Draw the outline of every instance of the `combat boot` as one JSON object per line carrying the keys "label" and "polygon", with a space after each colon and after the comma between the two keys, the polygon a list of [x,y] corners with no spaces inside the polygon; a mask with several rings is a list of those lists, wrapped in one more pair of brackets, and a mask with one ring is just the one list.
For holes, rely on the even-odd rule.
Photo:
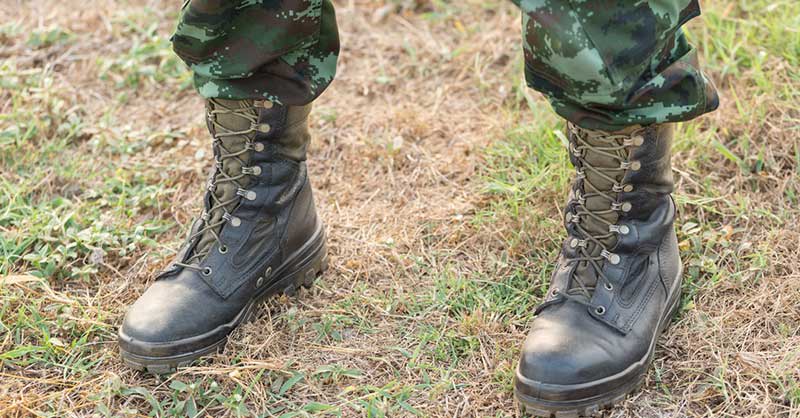
{"label": "combat boot", "polygon": [[122,359],[131,367],[156,373],[168,373],[224,346],[229,334],[251,316],[258,303],[275,294],[293,294],[301,286],[308,286],[326,267],[326,246],[323,226],[317,215],[305,163],[306,148],[310,138],[307,121],[311,106],[287,107],[268,101],[240,101],[212,99],[207,102],[207,124],[213,138],[214,169],[207,186],[203,214],[193,223],[188,238],[174,261],[130,308],[118,333]]}
{"label": "combat boot", "polygon": [[563,244],[545,301],[537,308],[530,332],[523,346],[515,378],[515,393],[522,407],[533,415],[564,417],[590,416],[622,399],[641,384],[652,360],[657,341],[679,305],[681,284],[681,265],[673,222],[677,209],[670,195],[673,185],[670,163],[670,150],[673,134],[672,125],[633,127],[625,131],[612,133],[586,130],[572,125],[568,128],[571,160],[577,172],[564,215],[568,236]]}

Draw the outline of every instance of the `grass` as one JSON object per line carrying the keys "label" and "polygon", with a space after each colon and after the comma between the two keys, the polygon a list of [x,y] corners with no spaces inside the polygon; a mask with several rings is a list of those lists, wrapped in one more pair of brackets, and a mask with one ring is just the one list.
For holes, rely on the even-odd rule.
{"label": "grass", "polygon": [[[343,417],[445,416],[516,417],[511,381],[519,346],[545,288],[562,233],[558,214],[572,172],[563,149],[562,124],[522,81],[519,14],[507,1],[425,2],[342,2],[338,9],[344,49],[339,78],[316,105],[313,123],[315,139],[309,165],[333,252],[332,269],[302,298],[274,300],[262,309],[258,319],[235,333],[225,352],[163,379],[124,369],[116,353],[115,334],[126,308],[173,255],[198,207],[209,154],[200,101],[190,89],[189,74],[170,51],[168,39],[178,11],[174,3],[161,0],[100,1],[92,3],[36,1],[0,8],[0,386],[0,417],[184,416]],[[677,229],[686,272],[682,311],[663,341],[645,388],[609,415],[619,417],[800,417],[800,59],[800,4],[794,0],[707,0],[704,17],[690,24],[690,35],[724,98],[720,111],[679,128],[674,159],[680,217]]]}

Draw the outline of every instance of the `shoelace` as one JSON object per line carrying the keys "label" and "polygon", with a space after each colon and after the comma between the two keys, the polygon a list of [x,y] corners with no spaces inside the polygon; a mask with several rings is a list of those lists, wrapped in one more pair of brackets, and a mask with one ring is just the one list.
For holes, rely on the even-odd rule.
{"label": "shoelace", "polygon": [[[640,163],[629,161],[632,146],[640,146],[644,139],[635,133],[631,134],[610,134],[585,130],[570,125],[572,136],[575,140],[575,144],[570,144],[570,150],[580,163],[577,172],[577,180],[583,180],[583,186],[574,199],[576,203],[574,213],[566,213],[566,221],[573,224],[577,233],[570,241],[570,246],[578,251],[578,256],[566,260],[568,265],[585,262],[597,273],[597,285],[603,284],[608,291],[613,290],[613,285],[603,273],[603,263],[607,261],[617,265],[620,261],[620,257],[609,250],[602,241],[617,235],[628,233],[628,226],[618,225],[604,218],[603,215],[630,211],[630,203],[618,202],[618,194],[624,191],[628,192],[633,190],[633,186],[620,183],[629,169],[640,169]],[[590,307],[592,295],[587,286],[573,270],[566,289],[562,292],[558,289],[552,289],[552,296],[561,296]],[[595,166],[587,161],[586,156],[589,152],[596,153],[620,163],[612,167]],[[608,226],[608,233],[597,234],[590,232],[581,225],[588,217]],[[600,197],[610,202],[608,209],[591,210],[585,206],[586,199]],[[613,185],[610,191],[599,188],[588,179],[586,170],[590,170],[595,175],[604,179]],[[592,144],[587,140],[586,135],[590,135],[595,139],[599,138],[609,145],[601,146]],[[574,283],[585,298],[569,293],[574,287]],[[596,313],[600,315],[605,314],[605,307],[597,306]],[[593,255],[599,247],[600,253]]]}
{"label": "shoelace", "polygon": [[[257,131],[258,121],[257,108],[252,105],[236,109],[230,109],[212,99],[213,107],[208,116],[213,128],[214,136],[213,144],[218,150],[218,156],[215,161],[216,169],[208,185],[208,192],[211,198],[211,207],[201,216],[205,225],[187,239],[192,242],[207,233],[211,233],[216,243],[220,244],[220,252],[226,252],[227,248],[222,243],[218,232],[226,222],[230,222],[236,226],[241,221],[237,218],[233,217],[227,209],[230,204],[238,204],[242,198],[254,199],[253,192],[246,190],[240,180],[251,175],[258,175],[249,167],[245,167],[247,162],[238,157],[250,152],[256,148],[252,138],[248,135]],[[213,245],[207,245],[205,249],[192,255],[184,262],[177,262],[173,265],[191,269],[210,276],[211,272],[209,267],[202,269],[197,264],[206,257]],[[250,122],[250,128],[242,131],[231,130],[218,123],[216,116],[222,114],[231,114],[245,119]],[[218,185],[232,182],[238,189],[236,195],[230,199],[221,201],[215,192]],[[246,138],[245,145],[240,151],[231,152],[226,148],[224,139],[235,136],[242,136]],[[239,159],[243,168],[241,173],[233,176],[230,175],[223,170],[223,162],[231,158]],[[218,222],[208,223],[214,213],[219,211],[223,213]]]}

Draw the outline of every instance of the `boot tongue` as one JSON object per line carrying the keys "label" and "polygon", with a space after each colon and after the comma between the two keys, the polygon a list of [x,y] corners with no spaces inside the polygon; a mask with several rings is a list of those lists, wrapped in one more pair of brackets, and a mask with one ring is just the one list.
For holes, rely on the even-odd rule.
{"label": "boot tongue", "polygon": [[[251,130],[253,122],[257,119],[257,113],[251,101],[216,99],[210,99],[208,103],[209,118],[208,123],[212,134],[216,140],[214,146],[214,156],[221,163],[216,167],[211,181],[215,185],[210,192],[210,206],[206,208],[208,219],[205,225],[215,225],[221,222],[223,215],[227,212],[232,212],[238,204],[238,199],[235,199],[238,189],[248,187],[250,182],[250,176],[245,176],[235,181],[225,180],[229,178],[235,178],[242,175],[242,168],[249,163],[251,155],[247,152],[231,157],[225,155],[237,154],[244,150],[248,140],[255,136],[254,132],[242,134],[230,135],[231,133]],[[214,233],[219,234],[223,226],[219,226],[202,234],[194,251],[194,255],[201,255],[208,251],[215,241]],[[215,207],[217,202],[232,202],[223,206]]]}
{"label": "boot tongue", "polygon": [[[611,147],[619,145],[616,141],[607,139],[608,134],[602,132],[582,131],[585,144],[576,144],[584,147],[582,160],[584,172],[586,176],[581,194],[585,197],[584,210],[591,212],[600,218],[612,224],[616,223],[619,217],[617,212],[609,212],[612,203],[598,192],[616,198],[618,193],[613,191],[615,183],[621,181],[621,174],[608,171],[607,169],[620,166],[620,160],[611,157],[601,152],[615,154],[615,151],[598,151],[584,148],[588,146],[593,147]],[[589,215],[582,215],[580,221],[580,226],[589,234],[595,237],[600,237],[609,234],[609,225]],[[589,262],[581,262],[576,266],[575,275],[586,288],[592,288],[596,286],[598,279],[598,274]],[[591,256],[596,257],[602,252],[603,248],[584,236],[578,238],[587,240],[586,252]],[[617,240],[616,235],[612,235],[598,240],[608,249],[613,248]],[[598,172],[586,166],[598,167],[605,176],[598,174]],[[576,284],[573,288],[580,287]]]}
{"label": "boot tongue", "polygon": [[[607,212],[611,207],[611,202],[606,198],[596,193],[598,191],[615,198],[618,194],[612,190],[616,182],[623,180],[617,176],[616,180],[614,173],[603,172],[610,180],[591,169],[585,167],[586,177],[583,191],[586,196],[585,209],[592,212],[604,220],[614,224],[618,221],[618,212]],[[584,162],[594,167],[601,168],[619,167],[620,161],[595,151],[590,150],[585,153]],[[608,224],[587,215],[580,220],[583,228],[594,236],[606,235],[609,231]],[[593,146],[606,147],[614,144],[602,138],[590,137],[586,142]],[[616,243],[616,236],[599,240],[609,249]],[[592,255],[598,255],[602,249],[596,245],[591,245]]]}

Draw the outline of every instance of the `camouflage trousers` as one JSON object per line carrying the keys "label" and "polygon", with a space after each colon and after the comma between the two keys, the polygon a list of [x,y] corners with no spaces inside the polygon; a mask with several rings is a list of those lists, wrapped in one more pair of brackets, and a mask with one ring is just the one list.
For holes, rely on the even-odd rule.
{"label": "camouflage trousers", "polygon": [[[700,14],[699,0],[512,0],[522,11],[523,39],[526,79],[529,86],[545,95],[558,114],[584,128],[614,130],[634,125],[688,120],[715,109],[719,100],[714,86],[699,69],[696,51],[687,41],[682,28],[687,21]],[[186,0],[173,40],[174,51],[192,68],[196,88],[202,96],[235,99],[264,98],[288,105],[302,105],[311,102],[324,91],[334,78],[339,50],[337,23],[332,0]]]}

